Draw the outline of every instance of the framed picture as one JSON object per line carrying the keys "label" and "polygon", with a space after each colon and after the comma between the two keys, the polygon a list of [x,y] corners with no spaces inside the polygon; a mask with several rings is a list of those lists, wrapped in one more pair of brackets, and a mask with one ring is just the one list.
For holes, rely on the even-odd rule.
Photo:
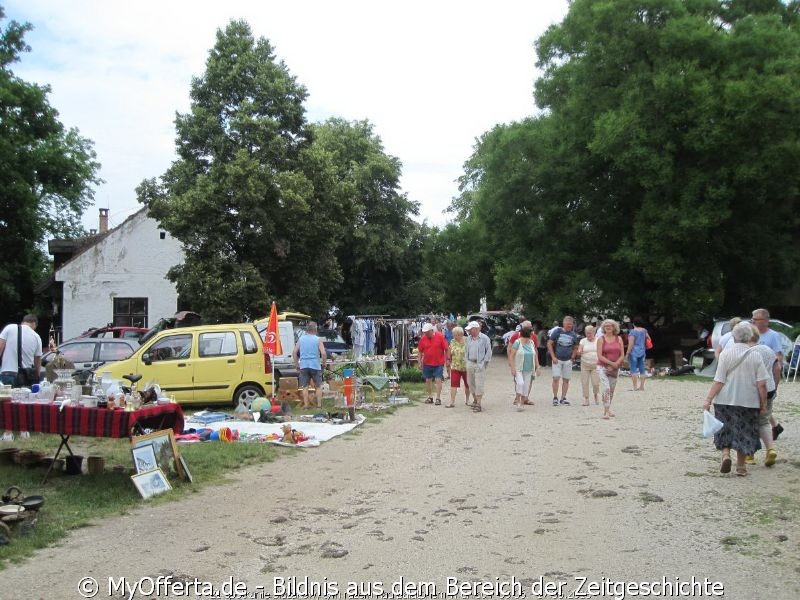
{"label": "framed picture", "polygon": [[158,468],[153,470],[131,476],[134,483],[141,496],[146,499],[159,494],[163,493],[172,489],[170,484],[162,470]]}
{"label": "framed picture", "polygon": [[179,454],[172,429],[166,429],[139,436],[134,436],[131,440],[131,448],[135,449],[152,443],[157,465],[167,477],[173,475],[183,476],[178,459]]}
{"label": "framed picture", "polygon": [[139,474],[159,468],[159,465],[157,461],[154,446],[151,442],[131,449],[135,471]]}
{"label": "framed picture", "polygon": [[179,454],[179,459],[180,467],[183,473],[183,479],[191,483],[193,482],[193,478],[190,472],[183,456]]}

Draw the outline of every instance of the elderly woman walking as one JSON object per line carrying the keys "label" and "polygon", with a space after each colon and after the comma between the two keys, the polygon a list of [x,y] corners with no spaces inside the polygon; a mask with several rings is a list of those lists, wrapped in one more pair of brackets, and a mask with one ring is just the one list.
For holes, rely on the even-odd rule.
{"label": "elderly woman walking", "polygon": [[754,454],[758,444],[759,434],[759,414],[767,411],[767,373],[762,360],[749,344],[753,337],[753,327],[748,323],[740,323],[733,328],[733,345],[720,354],[719,361],[714,379],[705,402],[705,409],[709,410],[713,402],[715,417],[725,425],[714,436],[714,442],[717,449],[722,451],[721,473],[731,472],[731,449],[736,450],[736,475],[743,476],[747,474],[745,456]]}
{"label": "elderly woman walking", "polygon": [[464,330],[460,325],[452,328],[453,339],[450,343],[450,362],[449,366],[450,372],[450,403],[444,408],[451,408],[455,406],[455,397],[463,379],[466,399],[466,404],[469,405],[470,391],[467,379],[466,364],[466,360],[465,355],[466,351]]}
{"label": "elderly woman walking", "polygon": [[595,334],[596,330],[594,326],[588,325],[584,329],[585,337],[579,341],[578,355],[581,360],[581,381],[583,397],[583,406],[589,406],[589,399],[590,383],[593,394],[595,404],[599,404],[599,396],[600,382],[599,375],[597,371],[597,339]]}
{"label": "elderly woman walking", "polygon": [[619,370],[624,358],[624,343],[619,335],[620,331],[619,324],[612,319],[605,319],[601,326],[601,335],[597,342],[597,371],[599,376],[603,407],[602,419],[608,419],[615,416],[611,409],[611,404],[616,387]]}
{"label": "elderly woman walking", "polygon": [[538,359],[537,345],[532,339],[533,328],[528,324],[521,327],[520,336],[509,349],[508,358],[512,376],[515,382],[516,397],[513,403],[519,410],[523,410],[525,404],[527,404],[534,376],[540,374]]}

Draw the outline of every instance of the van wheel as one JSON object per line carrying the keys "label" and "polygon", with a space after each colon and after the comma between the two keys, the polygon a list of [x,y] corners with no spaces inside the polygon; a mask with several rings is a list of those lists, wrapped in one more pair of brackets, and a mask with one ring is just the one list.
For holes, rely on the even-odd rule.
{"label": "van wheel", "polygon": [[233,402],[234,407],[244,404],[249,410],[251,407],[253,401],[257,398],[264,397],[264,391],[259,387],[255,385],[245,385],[239,388],[238,388],[234,395]]}

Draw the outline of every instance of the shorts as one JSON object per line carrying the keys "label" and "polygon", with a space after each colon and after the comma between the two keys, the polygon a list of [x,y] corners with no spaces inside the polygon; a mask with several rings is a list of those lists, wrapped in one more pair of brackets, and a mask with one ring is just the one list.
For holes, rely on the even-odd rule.
{"label": "shorts", "polygon": [[422,372],[423,378],[427,380],[432,379],[443,379],[443,365],[434,366],[430,365],[423,365]]}
{"label": "shorts", "polygon": [[322,384],[322,370],[306,368],[302,368],[299,372],[299,387],[303,388],[309,386],[309,382],[313,380],[315,387],[319,388]]}
{"label": "shorts", "polygon": [[468,393],[469,387],[467,379],[467,375],[466,370],[462,371],[455,370],[451,369],[450,374],[450,388],[459,388],[462,380],[463,380],[465,389]]}
{"label": "shorts", "polygon": [[555,380],[561,378],[565,380],[570,380],[572,372],[572,359],[568,360],[559,360],[552,365],[552,376]]}
{"label": "shorts", "polygon": [[630,370],[631,375],[637,374],[646,375],[645,366],[645,355],[638,357],[631,355],[629,356]]}

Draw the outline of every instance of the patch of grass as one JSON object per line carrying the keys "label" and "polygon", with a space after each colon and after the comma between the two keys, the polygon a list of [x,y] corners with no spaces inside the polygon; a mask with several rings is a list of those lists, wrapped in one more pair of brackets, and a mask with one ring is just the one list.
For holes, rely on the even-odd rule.
{"label": "patch of grass", "polygon": [[694,374],[685,374],[687,375],[658,377],[657,381],[669,381],[692,382],[706,383],[710,386],[714,379],[710,377],[705,377]]}
{"label": "patch of grass", "polygon": [[[173,501],[196,491],[204,485],[220,483],[232,471],[242,466],[274,460],[283,449],[270,444],[252,443],[217,443],[180,445],[179,449],[193,475],[194,483],[190,484],[176,479],[171,480],[173,491],[146,501],[141,499],[128,474],[111,472],[114,465],[132,466],[128,439],[89,438],[74,436],[69,440],[74,454],[103,456],[106,460],[106,470],[103,474],[74,476],[52,473],[46,484],[41,484],[46,470],[40,467],[27,468],[16,465],[0,465],[0,480],[5,486],[0,492],[5,493],[6,487],[12,485],[19,487],[25,496],[42,495],[45,501],[31,536],[21,537],[16,527],[12,528],[12,542],[0,548],[0,570],[10,562],[19,562],[30,556],[35,550],[56,544],[71,530],[87,526],[106,517],[124,514],[145,503],[156,504]],[[54,452],[60,440],[56,435],[32,434],[29,442],[17,443],[16,447]],[[1,447],[13,447],[14,443],[6,442]]]}
{"label": "patch of grass", "polygon": [[751,500],[746,508],[747,513],[753,517],[759,523],[765,525],[777,522],[796,521],[800,516],[800,505],[795,498],[786,496],[774,496],[766,498],[760,497]]}

